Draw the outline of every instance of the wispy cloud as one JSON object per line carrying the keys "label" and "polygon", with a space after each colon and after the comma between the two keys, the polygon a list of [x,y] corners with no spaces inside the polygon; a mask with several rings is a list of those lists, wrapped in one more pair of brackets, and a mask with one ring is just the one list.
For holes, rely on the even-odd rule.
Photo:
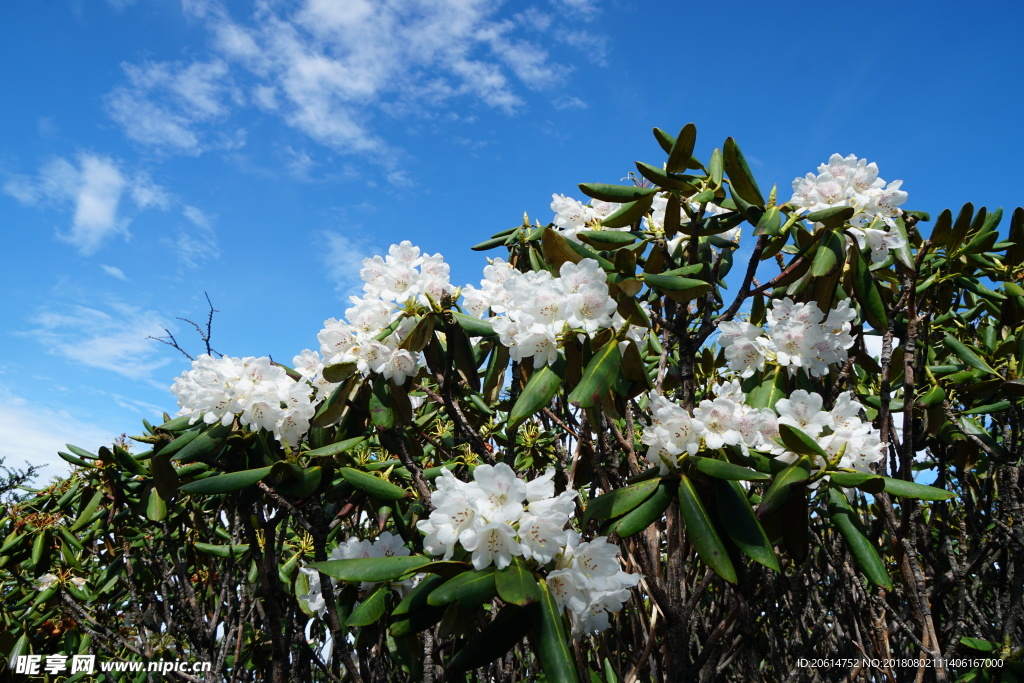
{"label": "wispy cloud", "polygon": [[0,441],[0,458],[4,458],[6,467],[22,468],[26,462],[42,467],[38,478],[33,482],[37,485],[44,484],[49,478],[66,474],[71,466],[57,456],[58,451],[67,452],[66,444],[70,443],[94,452],[101,446],[110,444],[121,432],[97,426],[94,422],[83,420],[62,409],[21,397],[0,386],[0,433],[5,436]]}
{"label": "wispy cloud", "polygon": [[358,295],[362,284],[360,273],[363,260],[369,257],[377,251],[373,246],[361,240],[353,239],[335,231],[324,231],[317,236],[319,248],[322,254],[321,260],[329,280],[335,284],[336,290],[344,299],[351,295]]}
{"label": "wispy cloud", "polygon": [[554,91],[564,84],[573,67],[555,59],[546,48],[570,16],[588,18],[595,10],[590,0],[561,0],[543,7],[529,5],[507,18],[498,16],[501,3],[479,0],[306,0],[295,3],[259,3],[250,17],[236,16],[217,0],[183,0],[183,12],[212,31],[214,52],[190,62],[124,64],[125,82],[106,97],[107,111],[133,141],[166,152],[195,155],[211,148],[242,144],[245,132],[230,123],[234,112],[246,107],[280,119],[316,143],[342,153],[370,156],[391,172],[402,154],[382,132],[377,117],[451,107],[453,101],[473,103],[511,114],[524,108],[523,90]]}
{"label": "wispy cloud", "polygon": [[[133,217],[140,212],[149,210],[166,211],[179,210],[192,227],[182,230],[203,243],[205,254],[216,256],[218,252],[212,221],[198,208],[184,203],[167,189],[154,181],[146,172],[129,170],[119,161],[108,156],[84,151],[72,160],[58,157],[46,162],[35,175],[11,175],[2,187],[3,191],[25,205],[50,207],[70,212],[70,227],[56,232],[57,238],[72,245],[84,256],[90,256],[100,250],[105,243],[118,236],[127,237]],[[186,253],[183,259],[187,265],[195,263],[195,259]]]}
{"label": "wispy cloud", "polygon": [[127,283],[128,279],[124,272],[118,267],[102,264],[101,269],[110,276]]}
{"label": "wispy cloud", "polygon": [[118,303],[106,310],[78,305],[54,305],[39,312],[30,319],[33,328],[21,333],[37,340],[52,354],[79,365],[107,370],[132,379],[148,379],[154,371],[170,362],[159,343],[148,338],[163,336],[165,327],[172,326],[157,313]]}

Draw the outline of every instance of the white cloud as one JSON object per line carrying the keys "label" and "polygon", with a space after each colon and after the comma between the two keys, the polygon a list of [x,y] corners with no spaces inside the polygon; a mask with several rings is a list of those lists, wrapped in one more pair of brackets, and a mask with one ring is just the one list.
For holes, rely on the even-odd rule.
{"label": "white cloud", "polygon": [[[107,111],[133,141],[167,152],[196,155],[214,147],[239,144],[239,133],[215,133],[217,127],[243,106],[277,117],[317,143],[343,153],[370,156],[391,172],[401,155],[386,138],[375,118],[383,114],[430,116],[429,108],[470,102],[513,114],[525,107],[520,89],[553,90],[561,87],[572,68],[556,62],[544,45],[563,44],[564,25],[553,21],[553,14],[527,5],[508,18],[499,17],[500,3],[483,0],[304,0],[293,3],[258,3],[250,17],[232,16],[224,5],[213,0],[183,0],[183,12],[212,31],[214,55],[202,56],[189,64],[174,62],[123,65],[127,82],[107,95]],[[594,11],[590,0],[559,0],[555,13],[585,18]],[[585,39],[588,56],[596,48]]]}
{"label": "white cloud", "polygon": [[164,337],[166,327],[172,327],[157,313],[122,304],[113,304],[108,311],[77,305],[56,305],[33,316],[30,322],[36,327],[21,334],[35,338],[52,354],[79,365],[108,370],[132,379],[148,379],[153,372],[171,361],[163,355],[163,346],[148,337]]}
{"label": "white cloud", "polygon": [[126,282],[129,280],[124,273],[120,268],[113,266],[102,264],[101,267],[102,270],[109,275],[119,280]]}
{"label": "white cloud", "polygon": [[108,114],[121,125],[129,139],[141,144],[180,154],[197,155],[209,148],[232,148],[237,145],[237,134],[203,135],[200,124],[223,119],[242,99],[240,93],[231,81],[226,63],[219,59],[204,62],[198,61],[185,65],[173,62],[144,63],[140,65],[121,64],[129,83],[117,88],[108,95],[105,102]]}
{"label": "white cloud", "polygon": [[327,272],[328,279],[334,283],[337,291],[345,300],[350,294],[359,295],[362,284],[360,274],[363,260],[373,255],[376,251],[365,242],[353,239],[334,231],[324,231],[318,236],[325,242],[317,244],[318,251],[322,252],[322,262]]}
{"label": "white cloud", "polygon": [[[119,235],[128,237],[132,214],[145,210],[167,211],[177,207],[185,218],[199,230],[191,230],[194,239],[202,242],[202,250],[207,255],[220,255],[212,222],[199,208],[184,203],[144,172],[131,172],[124,169],[119,161],[103,155],[85,152],[78,155],[74,162],[58,157],[44,164],[36,176],[12,175],[3,186],[3,191],[25,205],[43,205],[71,211],[70,227],[66,231],[58,230],[57,238],[74,246],[85,257],[94,254],[110,239]],[[196,249],[190,248],[179,254],[187,265],[196,263]]]}
{"label": "white cloud", "polygon": [[5,192],[24,204],[31,205],[42,203],[73,207],[73,216],[70,228],[67,232],[59,232],[58,237],[74,246],[85,255],[93,254],[106,239],[119,234],[127,234],[128,221],[119,217],[118,212],[123,194],[130,181],[122,172],[117,162],[108,157],[89,153],[81,153],[75,164],[63,158],[54,159],[43,166],[36,177],[14,176],[4,186]]}
{"label": "white cloud", "polygon": [[95,453],[101,445],[109,445],[121,432],[112,427],[97,426],[93,421],[79,419],[64,409],[28,400],[14,394],[0,386],[0,434],[5,435],[0,441],[0,457],[5,460],[4,466],[14,469],[22,469],[26,463],[41,466],[41,471],[33,483],[37,485],[44,484],[52,476],[65,476],[72,467],[57,455],[58,450],[67,452],[66,444],[72,444]]}

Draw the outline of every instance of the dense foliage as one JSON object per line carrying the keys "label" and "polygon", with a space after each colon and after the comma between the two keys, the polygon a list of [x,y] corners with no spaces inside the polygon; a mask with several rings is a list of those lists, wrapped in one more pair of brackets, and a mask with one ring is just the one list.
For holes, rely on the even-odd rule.
{"label": "dense foliage", "polygon": [[93,453],[71,446],[60,456],[77,467],[70,477],[6,503],[2,524],[0,653],[91,653],[113,658],[209,661],[225,680],[771,681],[776,680],[1017,680],[1024,643],[1024,533],[1020,469],[1024,448],[1024,209],[999,233],[1002,212],[967,206],[936,216],[903,210],[909,195],[862,158],[836,156],[794,184],[792,199],[764,195],[731,137],[704,162],[692,156],[697,130],[689,123],[676,137],[654,129],[668,161],[638,166],[631,185],[583,184],[589,205],[555,194],[551,224],[524,222],[473,248],[493,254],[479,286],[454,287],[444,260],[404,242],[363,265],[364,294],[318,334],[320,349],[302,351],[288,368],[267,358],[200,356],[174,384],[180,415],[131,438],[149,450],[134,452],[125,439]]}

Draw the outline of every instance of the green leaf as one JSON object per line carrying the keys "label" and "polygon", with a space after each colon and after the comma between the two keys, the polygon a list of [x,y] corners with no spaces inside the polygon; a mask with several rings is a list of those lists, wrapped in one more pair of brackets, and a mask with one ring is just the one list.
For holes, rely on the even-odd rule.
{"label": "green leaf", "polygon": [[1010,223],[1008,239],[1014,243],[1007,251],[1005,261],[1006,266],[1012,270],[1017,268],[1022,263],[1024,263],[1024,208],[1018,206],[1012,214]]}
{"label": "green leaf", "polygon": [[760,218],[757,223],[754,231],[754,235],[758,236],[762,235],[775,236],[779,234],[782,224],[782,215],[777,207],[771,207]]}
{"label": "green leaf", "polygon": [[249,550],[249,544],[243,544],[230,545],[226,544],[212,544],[196,542],[192,544],[196,550],[205,554],[223,558],[236,557],[240,556]]}
{"label": "green leaf", "polygon": [[883,478],[878,475],[863,472],[853,471],[845,471],[837,470],[828,472],[830,481],[834,484],[846,488],[857,488],[866,492],[873,493],[877,493],[883,490],[884,486]]}
{"label": "green leaf", "polygon": [[[219,423],[215,423],[210,427],[204,430],[196,437],[192,439],[182,448],[175,453],[172,459],[185,463],[211,456],[219,450],[232,431],[231,425],[225,426]],[[176,440],[160,451],[165,454],[167,449],[174,446]]]}
{"label": "green leaf", "polygon": [[345,582],[368,582],[372,583],[397,580],[407,574],[418,571],[432,562],[432,558],[420,555],[372,558],[361,558],[318,562],[308,565],[326,575]]}
{"label": "green leaf", "polygon": [[314,457],[329,456],[333,456],[349,452],[368,438],[365,436],[360,436],[352,438],[345,439],[336,443],[317,449],[306,452],[305,455]]}
{"label": "green leaf", "polygon": [[518,397],[508,417],[508,428],[513,431],[528,418],[549,404],[562,383],[565,370],[565,360],[559,356],[552,365],[546,365],[534,371],[526,385]]}
{"label": "green leaf", "polygon": [[837,489],[829,487],[828,492],[829,501],[828,510],[832,521],[846,542],[858,565],[872,583],[891,592],[893,587],[885,566],[876,548],[867,537],[843,493]]}
{"label": "green leaf", "polygon": [[466,571],[450,579],[433,591],[428,598],[428,604],[435,606],[442,606],[457,601],[459,609],[466,609],[483,604],[493,599],[497,592],[495,575],[497,571],[494,565],[479,571]]}
{"label": "green leaf", "polygon": [[666,170],[670,173],[680,173],[685,171],[689,164],[695,144],[697,132],[696,127],[693,123],[689,123],[684,126],[675,140],[671,147],[666,165]]}
{"label": "green leaf", "polygon": [[944,335],[945,342],[948,348],[954,352],[958,357],[970,366],[998,377],[1002,377],[996,371],[964,344],[948,333],[947,331]]}
{"label": "green leaf", "polygon": [[966,236],[968,231],[971,226],[971,219],[974,212],[973,204],[967,202],[961,209],[954,223],[948,240],[945,246],[948,252],[952,252],[958,248]]}
{"label": "green leaf", "polygon": [[815,440],[801,430],[786,424],[780,424],[779,429],[780,437],[783,444],[791,451],[800,455],[817,456],[827,460],[829,456],[821,448]]}
{"label": "green leaf", "polygon": [[658,167],[641,162],[635,162],[636,167],[642,176],[660,187],[669,190],[674,190],[686,195],[692,194],[698,188],[686,179],[670,174]]}
{"label": "green leaf", "polygon": [[609,228],[618,228],[632,226],[638,223],[643,216],[651,209],[655,195],[649,194],[635,201],[624,204],[618,209],[601,221],[602,226]]}
{"label": "green leaf", "polygon": [[807,480],[810,475],[810,464],[808,456],[801,456],[796,462],[789,466],[776,476],[775,480],[762,497],[757,513],[758,518],[762,518],[781,508],[790,496],[790,488]]}
{"label": "green leaf", "polygon": [[372,422],[376,426],[386,430],[395,427],[395,414],[390,387],[390,383],[386,377],[379,375],[373,383],[369,403],[369,410]]}
{"label": "green leaf", "polygon": [[163,521],[167,515],[167,504],[161,496],[156,486],[148,488],[146,495],[146,516],[150,521],[157,522]]}
{"label": "green leaf", "polygon": [[368,626],[378,622],[384,615],[387,597],[390,592],[389,584],[381,584],[374,589],[372,593],[355,608],[345,622],[346,627],[357,627]]}
{"label": "green leaf", "polygon": [[580,230],[575,235],[584,242],[600,250],[614,250],[635,243],[637,238],[632,232],[613,230]]}
{"label": "green leaf", "polygon": [[465,332],[469,337],[480,337],[493,336],[495,332],[491,323],[459,312],[452,311],[451,313],[455,321]]}
{"label": "green leaf", "polygon": [[523,606],[540,600],[540,591],[536,576],[526,566],[520,557],[514,556],[509,566],[497,572],[495,579],[496,589],[499,597],[507,603]]}
{"label": "green leaf", "polygon": [[755,408],[774,408],[777,401],[788,396],[787,377],[786,372],[780,367],[776,367],[772,375],[764,379],[761,384],[751,390],[748,394],[747,404]]}
{"label": "green leaf", "polygon": [[837,266],[841,268],[845,260],[845,240],[838,231],[830,230],[819,240],[811,268],[811,276],[816,277],[823,277],[833,272]]}
{"label": "green leaf", "polygon": [[604,347],[594,354],[584,371],[581,381],[571,393],[567,400],[571,403],[584,408],[589,408],[599,404],[603,396],[608,392],[619,376],[621,365],[621,355],[618,349],[617,341],[613,338],[606,343]]}
{"label": "green leaf", "polygon": [[755,561],[777,572],[781,571],[778,560],[772,545],[756,517],[748,501],[745,491],[737,481],[719,479],[716,483],[716,507],[723,527],[729,537],[743,553]]}
{"label": "green leaf", "polygon": [[104,490],[97,490],[89,500],[76,520],[72,525],[69,530],[73,532],[82,528],[92,521],[94,515],[105,495]]}
{"label": "green leaf", "polygon": [[883,300],[875,282],[864,254],[856,254],[856,271],[853,280],[855,295],[864,313],[864,317],[874,330],[883,331],[887,329],[887,317]]}
{"label": "green leaf", "polygon": [[666,292],[685,292],[695,298],[707,292],[710,288],[710,284],[702,280],[691,278],[660,274],[643,273],[642,278],[650,286]]}
{"label": "green leaf", "polygon": [[451,661],[449,667],[454,673],[465,673],[484,666],[502,657],[525,637],[531,625],[536,619],[535,612],[537,608],[525,608],[514,605],[506,605],[497,616],[463,646]]}
{"label": "green leaf", "polygon": [[346,362],[344,363],[338,363],[325,366],[322,372],[323,378],[329,382],[334,383],[340,383],[352,376],[355,372],[357,368],[357,364],[353,362]]}
{"label": "green leaf", "polygon": [[712,153],[708,168],[708,174],[711,181],[716,188],[721,187],[723,180],[723,159],[721,149],[715,148]]}
{"label": "green leaf", "polygon": [[892,495],[923,500],[938,501],[942,501],[951,499],[955,497],[954,493],[935,487],[919,484],[914,482],[886,477],[880,477],[884,483],[884,490]]}
{"label": "green leaf", "polygon": [[645,529],[652,524],[659,520],[671,502],[672,498],[668,489],[663,482],[659,480],[659,485],[653,495],[624,516],[617,522],[613,524],[610,530],[623,539]]}
{"label": "green leaf", "polygon": [[580,190],[587,196],[603,201],[618,203],[626,203],[635,201],[649,195],[657,194],[657,188],[643,188],[633,185],[626,186],[595,183],[584,183],[579,185]]}
{"label": "green leaf", "polygon": [[205,495],[220,494],[244,489],[257,483],[270,474],[272,467],[267,467],[233,472],[205,478],[183,485],[178,489],[182,492],[192,495]]}
{"label": "green leaf", "polygon": [[546,581],[542,579],[540,583],[541,589],[541,599],[536,626],[536,637],[533,643],[533,649],[537,652],[546,680],[552,683],[578,683],[578,677],[561,614]]}
{"label": "green leaf", "polygon": [[747,163],[735,140],[730,136],[726,141],[724,146],[723,165],[730,181],[733,194],[741,198],[750,204],[760,207],[764,206],[765,202],[759,190]]}
{"label": "green leaf", "polygon": [[701,559],[720,576],[731,583],[736,583],[737,579],[735,569],[724,546],[690,479],[684,473],[680,479],[678,494],[680,509],[688,536]]}
{"label": "green leaf", "polygon": [[504,235],[497,237],[488,239],[471,247],[471,250],[478,251],[485,251],[496,247],[505,245],[508,240],[508,235]]}
{"label": "green leaf", "polygon": [[892,248],[891,252],[894,257],[896,262],[902,266],[904,272],[913,273],[916,267],[913,256],[910,249],[911,243],[907,231],[905,222],[903,218],[896,218],[894,222],[895,227],[892,231],[904,239],[901,247]]}
{"label": "green leaf", "polygon": [[1002,646],[997,642],[988,640],[969,637],[964,637],[960,638],[960,643],[972,649],[985,652],[995,652],[1001,649]]}
{"label": "green leaf", "polygon": [[814,223],[822,223],[827,228],[836,228],[845,224],[855,213],[855,209],[852,207],[833,207],[809,213],[804,218],[808,221]]}
{"label": "green leaf", "polygon": [[713,458],[697,456],[690,456],[688,460],[698,471],[718,479],[729,480],[762,481],[772,480],[770,475],[738,465]]}
{"label": "green leaf", "polygon": [[429,609],[428,597],[430,593],[445,582],[447,578],[435,574],[431,574],[424,577],[423,580],[412,589],[395,608],[392,613],[392,617],[399,617],[414,613],[425,609]]}
{"label": "green leaf", "polygon": [[592,519],[614,519],[631,511],[652,495],[660,483],[660,479],[651,479],[605,493],[589,501],[584,514],[583,523],[585,524]]}
{"label": "green leaf", "polygon": [[339,470],[346,481],[356,488],[362,490],[379,499],[386,500],[397,500],[406,498],[410,494],[404,488],[368,473],[348,467],[344,467]]}

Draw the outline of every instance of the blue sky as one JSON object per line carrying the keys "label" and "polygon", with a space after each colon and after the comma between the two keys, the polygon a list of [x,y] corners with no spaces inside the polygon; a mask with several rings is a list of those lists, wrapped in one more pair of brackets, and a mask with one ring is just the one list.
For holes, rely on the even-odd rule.
{"label": "blue sky", "polygon": [[1024,202],[1020,167],[1023,58],[1017,37],[1024,11],[1017,3],[946,3],[696,3],[565,0],[507,3],[466,0],[221,2],[216,0],[0,0],[0,263],[0,453],[10,464],[61,463],[52,453],[68,441],[91,449],[175,406],[167,387],[189,364],[181,354],[145,338],[168,328],[195,352],[200,342],[177,317],[203,319],[207,291],[220,311],[214,322],[214,346],[230,355],[271,355],[282,362],[315,343],[324,318],[342,315],[358,281],[359,260],[405,238],[447,258],[455,283],[478,282],[485,258],[467,248],[529,215],[547,223],[552,192],[578,196],[577,182],[616,182],[639,160],[660,164],[664,159],[649,130],[698,124],[698,154],[706,156],[729,135],[736,137],[764,188],[778,182],[780,197],[789,198],[791,182],[838,152],[875,160],[885,180],[903,179],[910,208],[937,212],[966,202],[1011,208]]}

